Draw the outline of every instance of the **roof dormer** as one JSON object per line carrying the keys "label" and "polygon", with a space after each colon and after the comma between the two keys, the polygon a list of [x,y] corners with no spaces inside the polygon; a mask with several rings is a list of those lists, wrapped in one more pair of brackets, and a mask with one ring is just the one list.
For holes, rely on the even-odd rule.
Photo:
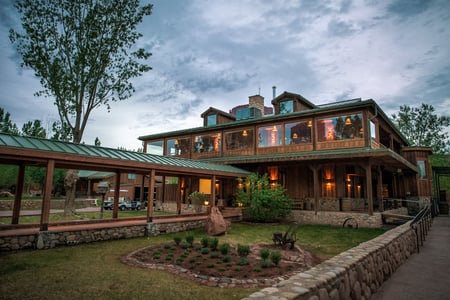
{"label": "roof dormer", "polygon": [[312,103],[301,95],[287,92],[285,91],[277,97],[272,100],[271,102],[274,107],[275,111],[275,115],[281,114],[285,114],[302,111],[312,109],[318,107]]}
{"label": "roof dormer", "polygon": [[228,123],[236,121],[236,117],[228,113],[212,107],[211,107],[201,114],[201,116],[203,119],[203,126],[205,127]]}

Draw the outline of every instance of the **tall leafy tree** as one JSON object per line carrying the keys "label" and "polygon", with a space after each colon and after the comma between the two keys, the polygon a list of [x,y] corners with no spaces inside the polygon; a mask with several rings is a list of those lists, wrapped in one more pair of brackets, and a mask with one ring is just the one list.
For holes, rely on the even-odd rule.
{"label": "tall leafy tree", "polygon": [[[152,13],[152,4],[141,6],[139,0],[16,0],[16,7],[21,17],[22,31],[11,29],[9,36],[23,60],[22,66],[33,69],[43,88],[35,94],[51,98],[57,107],[60,120],[60,129],[58,139],[67,140],[67,128],[74,143],[80,143],[90,115],[94,109],[105,106],[109,112],[111,103],[129,98],[134,91],[131,79],[138,77],[151,69],[145,62],[151,55],[148,51],[135,45],[142,35],[137,30],[137,25],[141,23],[144,17]],[[74,213],[74,191],[77,178],[70,169],[65,179],[66,195],[65,214]]]}
{"label": "tall leafy tree", "polygon": [[10,113],[5,111],[4,109],[0,107],[0,132],[13,134],[15,135],[19,135],[19,131],[17,125],[11,121],[11,117]]}
{"label": "tall leafy tree", "polygon": [[24,124],[22,128],[22,135],[42,138],[46,138],[46,130],[43,128],[40,120],[36,120],[32,121],[29,121]]}
{"label": "tall leafy tree", "polygon": [[395,124],[401,132],[413,146],[419,146],[432,147],[434,153],[450,153],[450,146],[449,133],[445,131],[449,126],[450,120],[450,116],[439,116],[435,114],[435,110],[433,106],[428,104],[422,103],[420,107],[412,107],[405,105],[400,106],[400,110],[398,114],[393,114],[392,118]]}
{"label": "tall leafy tree", "polygon": [[152,5],[139,6],[140,0],[17,0],[16,7],[21,16],[22,31],[10,30],[10,39],[23,59],[22,66],[32,68],[44,89],[36,93],[53,99],[58,111],[62,127],[68,126],[73,136],[73,142],[80,143],[90,115],[94,109],[104,105],[109,111],[111,102],[129,98],[134,90],[130,80],[152,69],[147,65],[139,61],[149,59],[151,54],[142,48],[135,49],[135,44],[142,35],[135,29],[142,21],[144,16],[151,14]]}

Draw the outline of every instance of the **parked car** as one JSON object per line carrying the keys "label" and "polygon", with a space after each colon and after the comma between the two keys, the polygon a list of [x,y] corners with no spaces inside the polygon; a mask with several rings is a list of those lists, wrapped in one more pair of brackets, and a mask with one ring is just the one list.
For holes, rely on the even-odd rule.
{"label": "parked car", "polygon": [[105,201],[103,204],[103,209],[106,210],[112,210],[113,208],[113,202],[111,201]]}
{"label": "parked car", "polygon": [[[140,210],[142,207],[142,205],[140,201],[122,201],[124,202],[119,202],[118,206],[119,210],[123,211],[126,210]],[[112,210],[113,208],[113,201],[105,201],[103,205],[104,210]]]}

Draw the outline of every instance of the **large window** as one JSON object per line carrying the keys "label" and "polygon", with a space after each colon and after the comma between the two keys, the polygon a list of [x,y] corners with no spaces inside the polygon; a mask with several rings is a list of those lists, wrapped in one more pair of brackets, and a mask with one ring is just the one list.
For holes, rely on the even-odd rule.
{"label": "large window", "polygon": [[421,160],[419,160],[417,161],[418,171],[419,179],[426,179],[427,177],[426,169],[425,165],[425,161]]}
{"label": "large window", "polygon": [[193,150],[194,153],[213,152],[219,152],[221,148],[221,134],[219,133],[213,133],[215,134],[203,135],[198,135],[194,137]]}
{"label": "large window", "polygon": [[330,141],[352,139],[358,138],[362,138],[364,133],[362,126],[362,114],[356,114],[352,115],[349,115],[323,119],[319,120],[317,124],[318,128],[318,141]]}
{"label": "large window", "polygon": [[293,144],[311,143],[311,133],[312,121],[305,121],[303,122],[299,122],[286,124],[285,127],[285,141],[286,145]]}
{"label": "large window", "polygon": [[167,151],[167,155],[171,156],[175,156],[184,155],[189,153],[190,145],[190,138],[180,138],[178,139],[171,139],[167,140],[166,146],[168,150]]}
{"label": "large window", "polygon": [[266,126],[258,128],[258,146],[262,148],[263,147],[281,146],[282,144],[282,125],[273,125],[271,126]]}
{"label": "large window", "polygon": [[246,130],[242,130],[230,132],[225,133],[225,149],[228,150],[243,150],[250,149],[252,146],[253,137],[254,131],[251,129],[244,129]]}
{"label": "large window", "polygon": [[163,155],[163,140],[158,141],[148,142],[147,145],[146,149],[149,154]]}
{"label": "large window", "polygon": [[294,112],[294,102],[295,101],[291,100],[280,101],[279,106],[280,114],[285,114]]}

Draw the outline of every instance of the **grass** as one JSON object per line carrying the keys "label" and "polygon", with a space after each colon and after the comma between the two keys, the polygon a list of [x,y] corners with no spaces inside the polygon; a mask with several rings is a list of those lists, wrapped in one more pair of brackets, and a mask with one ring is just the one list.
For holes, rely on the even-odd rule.
{"label": "grass", "polygon": [[[173,241],[174,236],[185,237],[192,234],[197,242],[205,235],[204,230],[192,230],[186,232],[163,235],[155,237],[110,241],[44,250],[0,254],[0,294],[2,299],[61,299],[65,298],[76,299],[153,299],[241,299],[260,289],[256,288],[222,288],[202,286],[189,280],[172,275],[163,271],[135,268],[122,264],[119,259],[123,255],[152,244],[162,244]],[[356,229],[325,226],[304,225],[300,227],[297,234],[298,244],[323,258],[330,257],[383,233],[382,229]],[[287,225],[267,225],[233,224],[227,235],[219,237],[220,243],[245,244],[270,243],[273,231],[286,231]]]}

